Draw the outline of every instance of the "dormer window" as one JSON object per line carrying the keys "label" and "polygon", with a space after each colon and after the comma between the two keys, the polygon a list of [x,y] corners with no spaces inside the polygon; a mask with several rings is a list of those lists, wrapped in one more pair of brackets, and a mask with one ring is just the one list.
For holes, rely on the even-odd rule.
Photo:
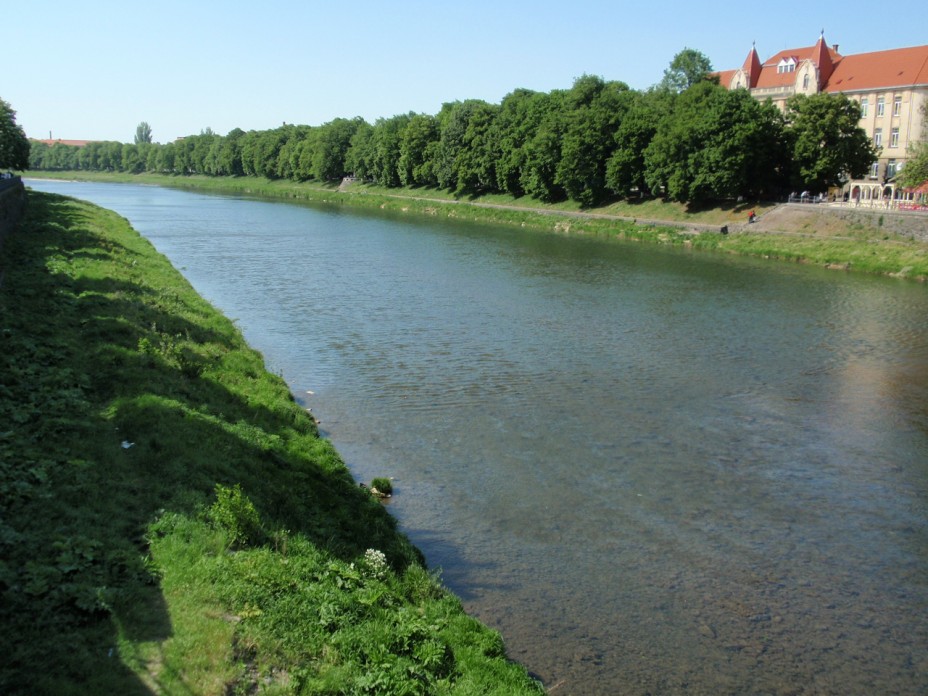
{"label": "dormer window", "polygon": [[777,72],[781,74],[795,72],[797,63],[794,58],[788,57],[780,60],[777,67]]}

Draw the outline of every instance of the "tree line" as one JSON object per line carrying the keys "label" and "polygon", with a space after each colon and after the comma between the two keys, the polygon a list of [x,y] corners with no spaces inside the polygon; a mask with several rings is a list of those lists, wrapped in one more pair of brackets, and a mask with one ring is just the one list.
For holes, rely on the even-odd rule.
{"label": "tree line", "polygon": [[543,93],[519,88],[495,104],[473,99],[445,104],[436,115],[406,113],[368,123],[360,118],[339,118],[319,126],[289,125],[264,131],[234,129],[223,137],[208,130],[165,144],[150,143],[150,127],[132,143],[94,142],[82,147],[33,143],[29,168],[257,177],[326,182],[353,176],[385,187],[433,187],[464,195],[503,193],[551,202],[570,200],[592,207],[610,199],[653,196],[695,204],[740,197],[753,199],[777,196],[788,190],[824,191],[850,177],[863,177],[878,154],[859,125],[860,113],[857,103],[838,93],[791,97],[784,112],[768,102],[758,102],[745,90],[726,90],[704,68],[695,75],[665,72],[665,82],[641,92],[622,83],[584,74],[570,88]]}

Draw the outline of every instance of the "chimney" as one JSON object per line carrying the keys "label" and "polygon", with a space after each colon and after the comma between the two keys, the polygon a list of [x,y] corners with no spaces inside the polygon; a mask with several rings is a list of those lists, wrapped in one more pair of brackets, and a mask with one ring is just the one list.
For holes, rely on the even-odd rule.
{"label": "chimney", "polygon": [[835,53],[838,53],[839,44],[833,44],[832,48]]}

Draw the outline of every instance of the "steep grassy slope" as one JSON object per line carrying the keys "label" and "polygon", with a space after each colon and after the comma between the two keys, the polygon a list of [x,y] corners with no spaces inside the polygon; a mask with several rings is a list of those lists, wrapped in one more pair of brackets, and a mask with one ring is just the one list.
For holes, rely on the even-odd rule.
{"label": "steep grassy slope", "polygon": [[294,401],[283,381],[265,370],[261,356],[247,346],[234,325],[198,296],[170,264],[116,214],[68,198],[30,192],[26,218],[0,251],[0,622],[0,692],[7,694],[181,693],[186,694],[276,693],[539,693],[540,686],[505,658],[500,636],[464,614],[459,601],[422,567],[422,559],[378,502],[357,486],[332,446],[318,437],[314,423]]}

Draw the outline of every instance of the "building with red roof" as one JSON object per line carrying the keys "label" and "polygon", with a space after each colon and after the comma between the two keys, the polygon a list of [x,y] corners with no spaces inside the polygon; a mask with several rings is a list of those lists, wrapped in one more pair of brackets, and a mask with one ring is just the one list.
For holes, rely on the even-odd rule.
{"label": "building with red roof", "polygon": [[827,46],[823,33],[813,46],[783,50],[762,62],[753,46],[741,68],[717,72],[721,85],[730,89],[745,88],[758,100],[768,99],[783,109],[788,98],[797,94],[842,93],[859,102],[862,115],[860,124],[880,151],[879,160],[874,163],[866,183],[871,186],[888,184],[905,164],[909,144],[922,136],[925,124],[925,106],[928,101],[928,45],[843,56],[838,51],[838,45]]}
{"label": "building with red roof", "polygon": [[30,139],[34,142],[42,143],[51,146],[58,144],[77,147],[83,147],[94,141],[86,140],[77,140],[55,139]]}

